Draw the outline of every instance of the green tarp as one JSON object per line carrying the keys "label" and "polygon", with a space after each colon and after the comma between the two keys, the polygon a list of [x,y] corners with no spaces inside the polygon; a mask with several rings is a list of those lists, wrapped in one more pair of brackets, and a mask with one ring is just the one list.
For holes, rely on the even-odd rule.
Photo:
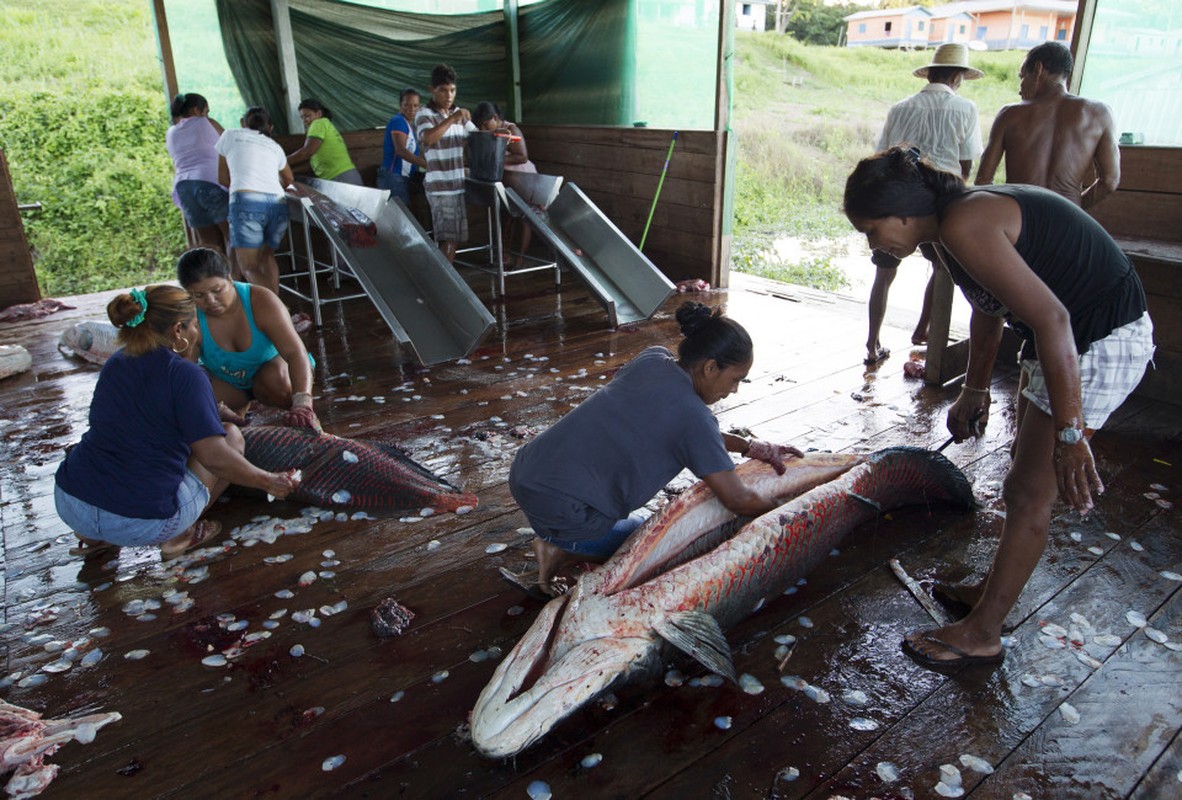
{"label": "green tarp", "polygon": [[[457,104],[470,108],[487,99],[507,109],[511,76],[504,15],[501,11],[458,15],[417,14],[376,9],[333,0],[290,0],[290,20],[302,98],[315,98],[332,109],[336,125],[343,130],[383,127],[397,108],[399,92],[408,85],[426,93],[431,68],[441,61],[457,71]],[[522,118],[533,123],[631,125],[635,120],[637,0],[549,0],[518,9]],[[217,0],[216,5],[227,59],[246,105],[263,105],[272,112],[277,132],[289,133],[270,0]]]}

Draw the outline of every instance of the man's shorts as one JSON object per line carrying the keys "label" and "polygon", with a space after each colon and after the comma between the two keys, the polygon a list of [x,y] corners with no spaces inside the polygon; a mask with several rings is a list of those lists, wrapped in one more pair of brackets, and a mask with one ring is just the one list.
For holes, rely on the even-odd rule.
{"label": "man's shorts", "polygon": [[175,187],[179,203],[189,227],[194,229],[215,226],[228,220],[229,193],[221,186],[207,181],[193,180],[185,180],[177,183]]}
{"label": "man's shorts", "polygon": [[432,218],[433,234],[436,242],[452,242],[459,243],[468,241],[468,230],[465,193],[461,192],[439,194],[427,192]]}
{"label": "man's shorts", "polygon": [[123,546],[150,546],[159,545],[182,534],[198,520],[209,501],[210,491],[192,471],[187,471],[177,490],[178,511],[172,517],[164,519],[147,519],[126,517],[106,511],[74,497],[55,485],[55,504],[58,515],[79,536]]}
{"label": "man's shorts", "polygon": [[232,193],[229,203],[229,213],[231,248],[256,249],[265,246],[273,250],[278,250],[288,226],[288,208],[284,196],[256,192],[241,191]]}
{"label": "man's shorts", "polygon": [[[1149,316],[1146,312],[1140,319],[1116,329],[1105,338],[1091,344],[1086,353],[1079,358],[1083,422],[1087,429],[1099,430],[1111,414],[1136,387],[1142,378],[1155,350],[1152,337],[1153,326]],[[1021,361],[1021,368],[1028,381],[1022,395],[1048,415],[1052,413],[1044,375],[1039,361],[1029,359]]]}

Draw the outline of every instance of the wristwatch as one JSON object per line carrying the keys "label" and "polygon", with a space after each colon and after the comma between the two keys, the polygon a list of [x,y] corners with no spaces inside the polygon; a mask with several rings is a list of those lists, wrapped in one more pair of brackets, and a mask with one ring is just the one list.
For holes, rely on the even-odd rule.
{"label": "wristwatch", "polygon": [[1084,440],[1084,432],[1078,428],[1073,426],[1069,426],[1059,430],[1056,435],[1057,440],[1062,443],[1072,445]]}

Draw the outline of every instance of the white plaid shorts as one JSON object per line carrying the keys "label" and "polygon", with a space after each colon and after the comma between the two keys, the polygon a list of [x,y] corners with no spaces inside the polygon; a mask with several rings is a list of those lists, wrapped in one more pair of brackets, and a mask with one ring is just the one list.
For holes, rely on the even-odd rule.
{"label": "white plaid shorts", "polygon": [[[1155,350],[1152,337],[1153,326],[1147,311],[1141,318],[1116,329],[1103,339],[1091,344],[1087,352],[1079,358],[1079,365],[1084,424],[1088,429],[1099,430],[1108,418],[1136,387],[1142,378]],[[1039,361],[1029,359],[1021,361],[1021,369],[1028,380],[1022,395],[1048,415],[1052,413],[1044,376]]]}

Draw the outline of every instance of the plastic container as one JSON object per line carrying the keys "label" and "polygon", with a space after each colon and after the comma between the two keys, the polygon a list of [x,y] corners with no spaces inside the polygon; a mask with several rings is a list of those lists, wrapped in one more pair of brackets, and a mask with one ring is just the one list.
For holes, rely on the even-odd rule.
{"label": "plastic container", "polygon": [[468,134],[468,148],[470,175],[473,179],[490,182],[500,181],[503,176],[505,156],[510,137],[490,132],[479,131]]}

